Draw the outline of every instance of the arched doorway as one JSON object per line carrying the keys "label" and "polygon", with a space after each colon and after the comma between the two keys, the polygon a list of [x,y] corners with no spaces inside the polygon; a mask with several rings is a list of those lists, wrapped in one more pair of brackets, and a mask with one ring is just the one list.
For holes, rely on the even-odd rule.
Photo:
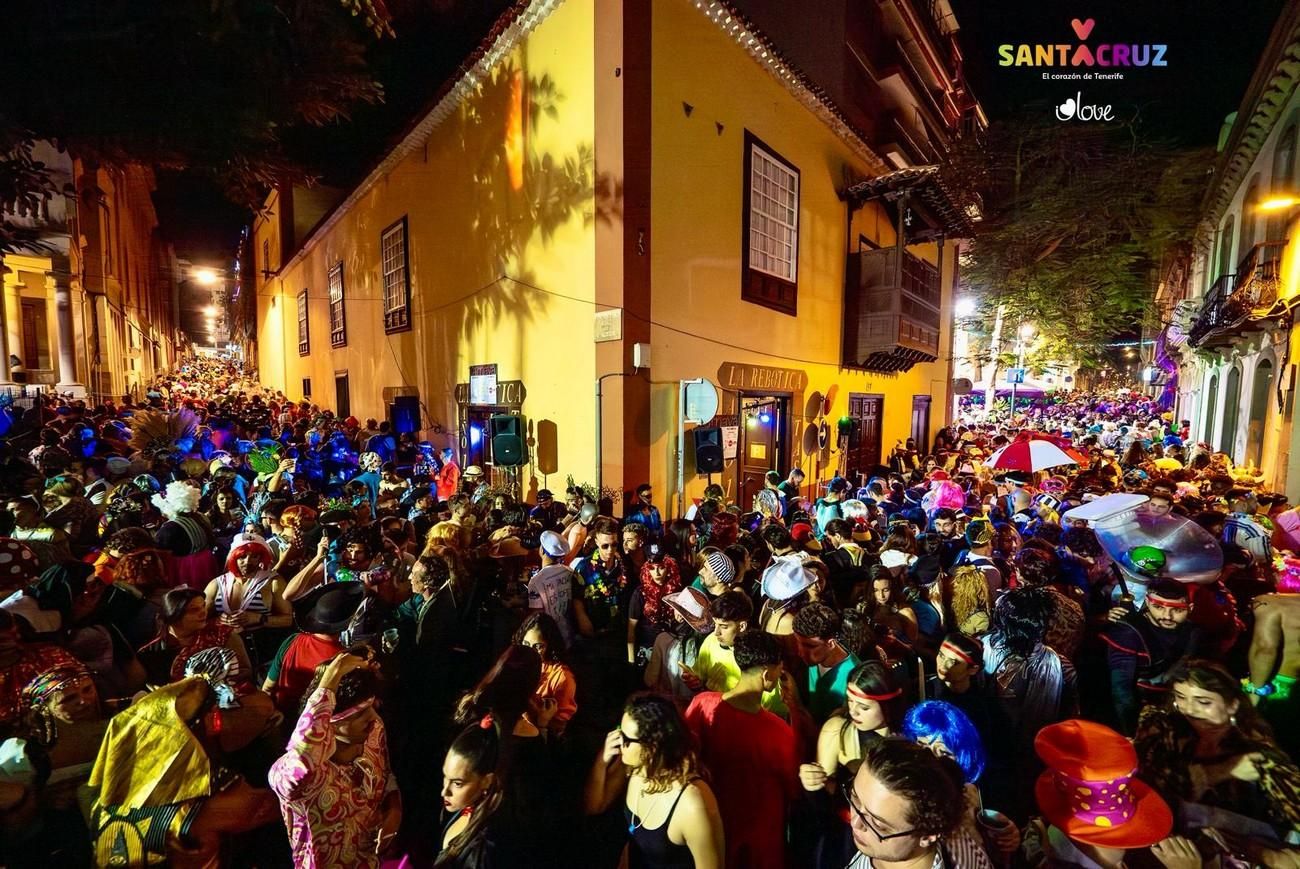
{"label": "arched doorway", "polygon": [[1234,364],[1226,375],[1223,422],[1219,444],[1219,450],[1229,455],[1235,462],[1234,448],[1239,412],[1241,371],[1239,367]]}
{"label": "arched doorway", "polygon": [[1257,468],[1261,467],[1264,441],[1264,435],[1269,396],[1271,391],[1273,375],[1273,362],[1266,358],[1257,365],[1252,386],[1252,392],[1248,425],[1246,458]]}
{"label": "arched doorway", "polygon": [[1209,379],[1205,403],[1203,407],[1203,416],[1202,439],[1206,444],[1212,444],[1214,435],[1214,424],[1217,414],[1217,398],[1218,378],[1217,374],[1212,374]]}

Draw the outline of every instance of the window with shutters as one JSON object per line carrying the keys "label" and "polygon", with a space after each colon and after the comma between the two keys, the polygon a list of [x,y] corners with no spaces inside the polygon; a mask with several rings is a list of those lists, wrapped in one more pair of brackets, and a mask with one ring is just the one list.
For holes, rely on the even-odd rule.
{"label": "window with shutters", "polygon": [[381,258],[384,316],[384,324],[387,332],[402,331],[411,328],[410,307],[409,262],[407,255],[407,219],[403,217],[384,231],[381,237]]}
{"label": "window with shutters", "polygon": [[745,138],[743,234],[742,249],[742,299],[791,315],[797,312],[798,233],[800,173],[797,168],[747,131]]}
{"label": "window with shutters", "polygon": [[346,333],[344,299],[344,288],[343,265],[340,261],[328,272],[328,291],[331,343],[331,347],[340,347],[347,344]]}
{"label": "window with shutters", "polygon": [[298,349],[300,356],[307,355],[310,351],[309,321],[308,312],[308,293],[305,289],[297,295],[298,339]]}

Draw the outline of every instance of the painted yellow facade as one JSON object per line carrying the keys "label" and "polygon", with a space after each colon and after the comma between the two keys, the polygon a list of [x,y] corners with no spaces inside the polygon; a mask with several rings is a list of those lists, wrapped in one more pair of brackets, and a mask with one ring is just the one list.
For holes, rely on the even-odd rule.
{"label": "painted yellow facade", "polygon": [[[39,154],[54,170],[59,183],[75,184],[78,195],[53,197],[43,214],[17,217],[39,232],[46,249],[0,255],[4,289],[0,349],[19,358],[27,384],[100,399],[117,400],[129,392],[139,397],[157,374],[174,367],[184,343],[176,319],[177,261],[172,247],[162,236],[151,196],[156,185],[152,171],[142,166],[107,167],[88,163],[41,143]],[[0,371],[0,382],[10,370],[7,363]]]}
{"label": "painted yellow facade", "polygon": [[[704,377],[719,385],[720,372],[747,366],[802,371],[801,389],[781,392],[779,371],[760,391],[788,399],[787,449],[811,477],[830,478],[840,460],[833,443],[820,455],[803,454],[804,400],[812,391],[833,395],[829,426],[849,410],[850,393],[883,394],[881,441],[884,453],[912,431],[912,397],[933,396],[930,433],[943,424],[948,403],[949,308],[956,244],[944,246],[939,359],[897,375],[850,370],[840,366],[847,253],[867,243],[892,246],[895,232],[886,211],[873,203],[851,213],[839,193],[850,182],[880,173],[879,158],[834,131],[689,0],[565,0],[535,3],[536,26],[502,50],[462,101],[436,108],[420,139],[409,139],[298,244],[283,239],[286,190],[272,195],[252,231],[257,270],[260,378],[298,400],[309,378],[312,402],[336,408],[335,378],[346,373],[352,416],[383,418],[398,387],[419,394],[428,439],[467,447],[466,407],[456,399],[471,365],[496,364],[499,381],[522,381],[527,396],[519,407],[536,442],[522,481],[525,494],[563,486],[565,476],[595,483],[598,452],[605,486],[627,490],[648,479],[664,505],[676,491],[678,380]],[[797,317],[741,300],[745,131],[764,142],[800,170]],[[412,328],[386,333],[380,240],[385,229],[406,218]],[[331,347],[328,272],[343,263],[346,345]],[[310,347],[299,353],[298,299],[306,291]],[[699,497],[707,480],[688,465],[686,496]],[[603,433],[597,448],[596,378],[602,377]],[[635,343],[649,345],[650,368],[632,368]],[[732,463],[719,479],[733,495],[740,479]],[[613,331],[596,340],[596,315],[613,318]],[[724,393],[723,414],[737,415],[735,389]],[[934,263],[937,247],[909,246],[910,252]]]}

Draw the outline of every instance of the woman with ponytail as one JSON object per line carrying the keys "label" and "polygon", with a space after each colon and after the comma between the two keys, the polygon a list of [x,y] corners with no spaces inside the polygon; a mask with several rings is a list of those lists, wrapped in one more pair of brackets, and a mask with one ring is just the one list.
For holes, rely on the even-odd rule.
{"label": "woman with ponytail", "polygon": [[492,866],[505,866],[509,859],[499,841],[496,821],[503,797],[503,777],[501,773],[501,739],[497,725],[489,714],[479,722],[471,724],[462,731],[451,744],[443,764],[442,805],[446,818],[442,831],[438,856],[434,864],[439,869],[485,869]]}

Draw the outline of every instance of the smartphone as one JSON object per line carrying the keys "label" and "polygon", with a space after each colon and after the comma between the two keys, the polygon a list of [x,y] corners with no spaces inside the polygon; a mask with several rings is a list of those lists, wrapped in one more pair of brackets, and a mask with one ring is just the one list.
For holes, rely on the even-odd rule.
{"label": "smartphone", "polygon": [[327,524],[323,526],[325,537],[332,542],[340,538],[341,534],[341,530],[339,526],[335,524]]}

